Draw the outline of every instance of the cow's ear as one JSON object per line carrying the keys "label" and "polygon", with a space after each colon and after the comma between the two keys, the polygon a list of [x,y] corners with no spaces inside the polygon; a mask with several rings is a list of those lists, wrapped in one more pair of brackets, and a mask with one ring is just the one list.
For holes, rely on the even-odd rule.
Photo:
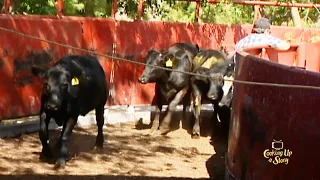
{"label": "cow's ear", "polygon": [[195,45],[198,51],[200,51],[200,48],[198,44]]}
{"label": "cow's ear", "polygon": [[163,49],[159,52],[163,55],[167,53],[167,50]]}
{"label": "cow's ear", "polygon": [[155,49],[152,47],[150,47],[149,51],[153,51]]}
{"label": "cow's ear", "polygon": [[174,59],[174,55],[172,54],[170,54],[166,57],[169,59],[173,60]]}
{"label": "cow's ear", "polygon": [[149,51],[147,52],[150,53],[155,52],[157,50],[153,47],[150,47]]}
{"label": "cow's ear", "polygon": [[45,68],[42,68],[33,66],[31,69],[33,75],[34,75],[41,78],[45,77],[47,74],[47,70],[49,69]]}

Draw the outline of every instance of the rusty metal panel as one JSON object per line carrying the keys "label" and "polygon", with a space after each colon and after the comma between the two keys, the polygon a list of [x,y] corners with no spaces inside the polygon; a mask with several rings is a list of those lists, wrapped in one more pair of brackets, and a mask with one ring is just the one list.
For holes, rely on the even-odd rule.
{"label": "rusty metal panel", "polygon": [[306,65],[306,69],[309,70],[317,72],[320,72],[320,42],[316,43],[306,43],[305,52]]}
{"label": "rusty metal panel", "polygon": [[[112,19],[92,18],[83,18],[82,20],[81,18],[83,35],[83,40],[85,43],[83,44],[83,48],[99,53],[104,54],[111,56],[112,56],[113,50],[113,46],[115,30],[115,21],[111,20]],[[100,56],[93,54],[90,54],[96,57],[97,57],[105,72],[107,78],[107,82],[110,82],[110,78],[111,68],[112,59],[107,57]],[[108,100],[107,104],[109,104],[110,105],[112,101],[112,97],[109,97]]]}
{"label": "rusty metal panel", "polygon": [[[272,48],[267,48],[266,53],[267,51],[268,59],[270,59],[272,61],[289,66],[294,66],[296,64],[297,60],[297,47],[292,47],[286,51],[283,51],[281,52]],[[303,54],[302,54],[303,56],[305,55]],[[302,51],[301,53],[303,53]]]}
{"label": "rusty metal panel", "polygon": [[[159,43],[164,43],[160,39],[162,38],[169,39],[169,36],[163,37],[164,34],[160,34],[161,31],[157,29],[159,23],[143,22],[144,21],[136,22],[129,22],[119,21],[116,27],[116,55],[125,58],[140,62],[144,62],[143,58],[147,53],[152,46],[157,49],[165,46]],[[118,102],[128,104],[150,104],[152,100],[154,93],[154,84],[143,85],[138,82],[138,78],[145,67],[132,64],[125,62],[116,62],[115,80],[117,83],[117,89],[119,89],[119,93],[117,90],[117,96],[119,97]],[[127,98],[121,100],[119,96],[124,96]],[[170,42],[165,42],[168,47]]]}
{"label": "rusty metal panel", "polygon": [[[51,64],[59,58],[68,53],[68,49],[36,40],[31,39],[14,34],[2,31],[0,38],[0,65],[1,69],[0,74],[0,80],[1,84],[0,89],[1,98],[0,105],[0,119],[11,118],[35,114],[39,113],[40,97],[40,92],[41,86],[38,86],[41,82],[32,76],[30,69],[31,65],[37,65],[42,66]],[[20,32],[47,39],[69,44],[75,46],[81,46],[81,23],[76,21],[72,22],[58,21],[52,19],[40,18],[27,18],[29,17],[19,18],[14,16],[0,15],[0,21],[1,27],[3,27],[16,30]]]}
{"label": "rusty metal panel", "polygon": [[[315,104],[320,101],[320,90],[289,88],[250,85],[235,83],[234,96],[235,100],[232,107],[232,113],[227,154],[227,177],[233,176],[237,179],[292,179],[293,176],[297,179],[317,179],[318,175],[318,166],[316,162],[320,161],[318,154],[319,143],[314,143],[320,141],[320,135],[319,131],[320,123],[320,112]],[[320,73],[294,68],[270,61],[267,61],[251,55],[246,56],[242,54],[238,54],[238,60],[236,66],[236,80],[287,84],[296,84],[314,86],[319,86],[320,82]],[[281,163],[275,160],[276,156],[269,153],[264,157],[265,150],[282,152]]]}
{"label": "rusty metal panel", "polygon": [[[135,61],[144,62],[143,58],[151,47],[153,47],[159,50],[168,48],[171,45],[177,42],[188,42],[193,44],[197,44],[202,48],[217,48],[226,42],[234,44],[233,33],[242,26],[213,25],[203,24],[203,25],[187,23],[175,23],[153,22],[147,22],[143,21],[139,22],[129,22],[119,21],[116,27],[116,55],[122,57],[128,58]],[[154,84],[143,85],[139,83],[137,79],[142,72],[144,67],[139,65],[135,65],[124,62],[117,62],[115,75],[117,98],[116,102],[122,104],[150,104],[154,94]],[[126,97],[126,99],[120,98],[122,97]]]}

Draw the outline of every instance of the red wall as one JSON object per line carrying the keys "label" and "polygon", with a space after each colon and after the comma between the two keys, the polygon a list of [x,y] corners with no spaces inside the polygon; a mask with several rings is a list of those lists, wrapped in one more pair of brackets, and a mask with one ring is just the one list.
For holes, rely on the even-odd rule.
{"label": "red wall", "polygon": [[[52,17],[0,15],[0,27],[7,28],[38,37],[86,49],[93,50],[100,53],[112,55],[113,49],[113,44],[115,44],[115,56],[141,62],[149,49],[153,47],[157,49],[168,48],[171,44],[182,41],[197,44],[202,48],[217,48],[222,45],[227,47],[228,50],[232,50],[236,42],[251,31],[251,25],[235,25],[231,26],[223,25],[183,23],[145,22],[117,22],[111,19],[72,17],[66,17],[59,19]],[[0,42],[0,119],[11,118],[30,115],[39,113],[41,81],[31,75],[30,68],[33,64],[41,66],[51,64],[60,58],[70,53],[77,54],[85,54],[85,53],[36,40],[0,30],[1,31]],[[144,67],[125,62],[114,60],[114,77],[113,82],[110,87],[115,90],[115,96],[109,98],[109,104],[124,105],[150,104],[154,94],[154,84],[143,85],[138,83],[137,79]],[[284,33],[292,31],[294,35],[298,37],[302,34],[305,42],[314,31],[307,29],[298,29],[282,27],[272,27],[273,35],[284,39]],[[112,71],[112,59],[98,56],[99,59],[107,75],[109,83],[110,72]],[[319,69],[319,59],[314,59],[309,63],[313,70]]]}

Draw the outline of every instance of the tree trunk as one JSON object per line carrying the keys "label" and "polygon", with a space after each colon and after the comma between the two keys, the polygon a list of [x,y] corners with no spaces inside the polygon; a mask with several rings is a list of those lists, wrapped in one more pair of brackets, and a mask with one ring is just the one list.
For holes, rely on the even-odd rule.
{"label": "tree trunk", "polygon": [[85,1],[85,12],[86,16],[93,17],[94,15],[94,5],[95,1],[90,1],[92,0],[88,1]]}

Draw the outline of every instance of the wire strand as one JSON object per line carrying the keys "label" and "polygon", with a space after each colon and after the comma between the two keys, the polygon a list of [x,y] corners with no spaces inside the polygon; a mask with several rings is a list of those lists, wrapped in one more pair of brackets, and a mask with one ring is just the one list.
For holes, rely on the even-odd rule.
{"label": "wire strand", "polygon": [[[60,46],[80,51],[90,53],[111,59],[132,63],[138,65],[147,66],[161,69],[169,71],[182,73],[195,76],[199,76],[209,78],[210,76],[199,74],[198,74],[191,72],[187,72],[168,68],[152,65],[147,64],[140,62],[134,61],[119,57],[113,56],[108,55],[81,48],[53,41],[41,38],[27,34],[10,29],[5,28],[0,26],[0,30],[16,34],[22,36],[41,41]],[[294,88],[311,89],[320,90],[320,87],[314,86],[297,85],[287,84],[267,83],[257,82],[247,81],[237,80],[233,80],[224,78],[225,81],[230,81],[236,83],[253,85],[266,86],[279,87]]]}

